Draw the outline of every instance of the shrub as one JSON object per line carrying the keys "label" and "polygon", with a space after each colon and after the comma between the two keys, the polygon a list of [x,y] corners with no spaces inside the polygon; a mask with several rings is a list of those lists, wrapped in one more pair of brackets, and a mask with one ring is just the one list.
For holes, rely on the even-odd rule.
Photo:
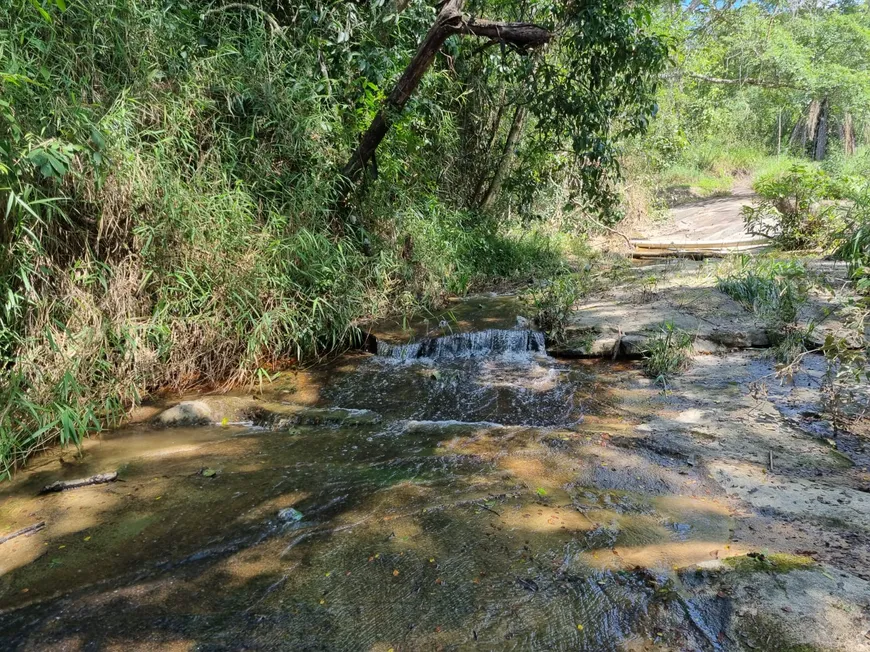
{"label": "shrub", "polygon": [[694,348],[692,335],[684,330],[677,327],[671,322],[666,322],[661,325],[658,333],[646,341],[643,352],[643,365],[645,373],[659,383],[666,389],[668,383],[674,375],[686,369],[690,363]]}
{"label": "shrub", "polygon": [[565,272],[556,276],[551,280],[529,288],[520,295],[520,301],[530,312],[532,319],[538,327],[547,332],[550,338],[555,341],[563,341],[565,334],[565,330],[574,306],[578,300],[588,293],[590,286],[589,278],[586,273]]}
{"label": "shrub", "polygon": [[843,199],[849,184],[848,180],[834,178],[820,168],[795,163],[786,173],[761,177],[753,184],[761,199],[753,206],[743,207],[744,221],[748,232],[774,239],[784,248],[789,250],[827,247],[837,227],[838,207],[833,201]]}
{"label": "shrub", "polygon": [[809,283],[806,269],[800,261],[753,258],[745,255],[737,258],[731,269],[725,266],[725,274],[718,277],[718,288],[761,317],[777,325],[795,323],[800,310],[808,301]]}
{"label": "shrub", "polygon": [[843,220],[845,225],[837,236],[838,246],[834,253],[834,257],[849,262],[854,275],[860,284],[862,279],[866,279],[868,275],[865,271],[870,264],[870,183],[853,192],[851,205],[844,212]]}

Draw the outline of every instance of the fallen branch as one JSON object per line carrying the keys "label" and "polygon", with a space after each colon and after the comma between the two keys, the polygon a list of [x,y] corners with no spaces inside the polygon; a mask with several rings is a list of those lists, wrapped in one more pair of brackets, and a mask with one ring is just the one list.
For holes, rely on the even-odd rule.
{"label": "fallen branch", "polygon": [[118,475],[116,471],[92,476],[87,478],[69,481],[58,481],[44,487],[39,494],[44,494],[64,491],[92,485],[108,483],[117,480]]}
{"label": "fallen branch", "polygon": [[0,544],[2,544],[17,537],[34,533],[44,528],[46,523],[43,521],[38,523],[28,526],[10,534],[0,537]]}

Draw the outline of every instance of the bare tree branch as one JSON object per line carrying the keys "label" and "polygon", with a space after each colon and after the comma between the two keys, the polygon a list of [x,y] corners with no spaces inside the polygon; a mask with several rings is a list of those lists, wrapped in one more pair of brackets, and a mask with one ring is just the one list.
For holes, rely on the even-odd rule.
{"label": "bare tree branch", "polygon": [[669,79],[685,77],[716,84],[731,85],[744,85],[755,86],[774,89],[786,89],[805,90],[804,88],[790,83],[748,77],[742,78],[721,78],[703,74],[684,71],[671,71],[662,75],[663,78]]}

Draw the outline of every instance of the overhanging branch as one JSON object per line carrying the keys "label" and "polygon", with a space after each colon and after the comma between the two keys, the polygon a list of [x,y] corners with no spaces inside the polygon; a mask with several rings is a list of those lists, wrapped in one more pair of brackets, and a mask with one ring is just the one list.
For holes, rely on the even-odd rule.
{"label": "overhanging branch", "polygon": [[531,23],[510,23],[463,17],[457,28],[457,33],[488,38],[496,42],[502,42],[512,45],[521,50],[525,50],[545,45],[551,39],[551,34],[547,29]]}
{"label": "overhanging branch", "polygon": [[414,56],[398,80],[378,113],[362,137],[358,146],[343,169],[342,174],[347,182],[343,192],[344,196],[363,174],[376,149],[387,133],[393,121],[402,110],[417,87],[423,75],[431,65],[437,53],[448,38],[455,34],[475,36],[510,45],[522,53],[545,44],[552,38],[550,32],[542,27],[527,23],[506,23],[473,18],[463,14],[464,0],[447,0],[442,5],[434,23],[418,48]]}

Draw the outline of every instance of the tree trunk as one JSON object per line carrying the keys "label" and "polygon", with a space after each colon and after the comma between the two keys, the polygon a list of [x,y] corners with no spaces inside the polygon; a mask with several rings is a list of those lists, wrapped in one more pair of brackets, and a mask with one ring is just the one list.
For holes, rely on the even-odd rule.
{"label": "tree trunk", "polygon": [[788,147],[793,150],[798,148],[802,151],[806,150],[807,132],[807,122],[802,112],[801,112],[793,129],[789,140]]}
{"label": "tree trunk", "polygon": [[520,105],[516,109],[497,170],[481,202],[480,207],[484,210],[488,210],[492,205],[500,190],[510,168],[510,165],[513,159],[513,153],[521,133],[525,117],[526,110],[524,106]]}
{"label": "tree trunk", "polygon": [[378,113],[363,136],[357,148],[343,169],[342,174],[349,181],[345,193],[359,180],[378,146],[388,132],[390,127],[417,87],[422,77],[431,65],[440,49],[449,36],[456,34],[470,35],[489,38],[495,41],[506,43],[521,51],[540,46],[548,42],[551,35],[546,29],[529,23],[503,23],[476,19],[462,15],[465,0],[447,0],[414,56],[387,98],[384,106]]}
{"label": "tree trunk", "polygon": [[483,153],[479,177],[471,195],[471,206],[478,206],[480,203],[480,198],[484,188],[488,175],[488,166],[490,159],[490,153],[493,148],[500,129],[504,109],[506,105],[504,101],[504,91],[502,88],[502,93],[499,102],[499,104],[493,124],[490,137]]}
{"label": "tree trunk", "polygon": [[462,8],[465,0],[448,0],[437,16],[435,21],[409,64],[404,71],[386,100],[385,105],[378,113],[363,136],[356,150],[343,169],[343,175],[352,182],[357,181],[380,143],[390,128],[392,120],[404,107],[433,61],[437,53],[448,37],[457,32],[457,24],[462,18]]}
{"label": "tree trunk", "polygon": [[812,156],[813,160],[819,161],[823,160],[825,156],[828,136],[829,108],[828,98],[824,98],[821,103],[818,118],[818,122],[815,131],[815,138]]}
{"label": "tree trunk", "polygon": [[844,153],[846,156],[850,156],[854,155],[856,148],[856,140],[853,119],[850,113],[845,113],[843,121],[843,139]]}

